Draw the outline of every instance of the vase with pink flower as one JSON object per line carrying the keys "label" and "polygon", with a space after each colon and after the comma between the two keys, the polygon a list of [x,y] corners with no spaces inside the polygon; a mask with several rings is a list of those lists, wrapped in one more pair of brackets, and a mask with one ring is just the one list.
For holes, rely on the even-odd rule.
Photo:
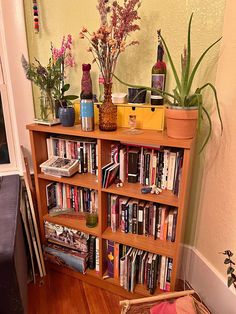
{"label": "vase with pink flower", "polygon": [[116,1],[112,0],[98,0],[97,10],[98,9],[101,21],[100,26],[97,31],[91,33],[84,27],[80,33],[80,38],[87,38],[91,46],[87,49],[93,55],[93,62],[96,62],[98,66],[104,81],[104,100],[99,109],[99,128],[103,131],[115,131],[117,128],[117,107],[112,102],[112,83],[113,73],[114,73],[119,55],[128,47],[139,43],[136,41],[127,42],[127,37],[133,32],[140,29],[137,20],[141,19],[138,15],[138,9],[140,6],[140,0],[124,0],[122,6]]}

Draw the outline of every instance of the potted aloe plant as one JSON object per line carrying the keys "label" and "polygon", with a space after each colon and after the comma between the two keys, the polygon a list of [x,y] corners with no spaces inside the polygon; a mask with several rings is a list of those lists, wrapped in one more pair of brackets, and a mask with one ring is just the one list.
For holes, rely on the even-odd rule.
{"label": "potted aloe plant", "polygon": [[176,84],[176,88],[171,93],[157,89],[143,86],[138,86],[125,83],[115,76],[120,82],[128,86],[135,87],[157,92],[163,97],[168,104],[166,111],[167,131],[167,135],[171,137],[185,139],[194,137],[196,130],[196,126],[200,130],[202,120],[205,115],[209,124],[209,129],[205,140],[201,148],[202,152],[210,137],[212,129],[212,124],[210,115],[203,103],[202,92],[204,89],[209,88],[213,91],[218,115],[221,126],[221,131],[223,131],[223,126],[216,89],[213,84],[206,82],[203,86],[199,87],[193,92],[191,90],[196,73],[203,59],[210,49],[218,43],[222,39],[220,38],[210,45],[202,54],[194,66],[191,71],[191,27],[193,15],[192,12],[188,26],[188,32],[187,49],[184,49],[184,53],[181,57],[181,76],[178,75],[169,50],[165,40],[159,32],[159,34],[164,46]]}

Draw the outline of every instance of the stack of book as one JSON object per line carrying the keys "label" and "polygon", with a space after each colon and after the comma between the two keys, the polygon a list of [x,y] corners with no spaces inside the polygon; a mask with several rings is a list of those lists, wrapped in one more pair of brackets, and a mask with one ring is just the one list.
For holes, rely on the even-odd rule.
{"label": "stack of book", "polygon": [[46,195],[47,205],[49,213],[54,212],[54,209],[74,209],[75,212],[87,212],[96,211],[98,207],[98,191],[89,189],[62,183],[53,182],[46,185]]}
{"label": "stack of book", "polygon": [[144,201],[121,196],[110,194],[108,196],[108,226],[110,226],[113,232],[117,231],[118,229],[126,233],[138,234],[140,235],[151,236],[155,239],[166,240],[174,242],[175,238],[177,221],[177,215],[178,211],[177,208],[172,207],[151,202]]}
{"label": "stack of book", "polygon": [[162,256],[144,251],[107,240],[107,255],[108,267],[107,272],[109,277],[114,278],[119,280],[120,286],[124,287],[127,291],[134,292],[136,284],[141,284],[145,285],[150,294],[154,293],[157,287],[164,291],[170,291],[170,281],[172,269],[173,259],[165,256]]}
{"label": "stack of book", "polygon": [[78,160],[78,173],[89,173],[97,175],[98,157],[98,151],[97,144],[96,140],[88,138],[83,138],[63,135],[63,138],[59,135],[51,135],[47,140],[47,145],[48,157],[56,156],[69,159]]}
{"label": "stack of book", "polygon": [[98,238],[70,228],[45,221],[44,223],[45,231],[45,237],[48,242],[44,247],[44,253],[45,259],[62,266],[68,267],[80,272],[85,273],[87,266],[91,269],[96,269],[97,272],[99,272],[99,240]]}

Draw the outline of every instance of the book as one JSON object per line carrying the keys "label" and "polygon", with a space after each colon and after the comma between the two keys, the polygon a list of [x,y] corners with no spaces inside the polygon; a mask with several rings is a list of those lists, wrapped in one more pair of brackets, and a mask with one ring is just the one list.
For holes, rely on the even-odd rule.
{"label": "book", "polygon": [[115,164],[112,162],[111,162],[106,165],[102,167],[102,185],[103,189],[105,187],[107,172],[106,170]]}
{"label": "book", "polygon": [[117,195],[111,195],[111,229],[113,232],[117,231],[119,224],[119,216],[118,218],[119,210],[119,202],[118,204],[119,196]]}
{"label": "book", "polygon": [[64,176],[69,177],[73,175],[74,173],[78,171],[78,160],[69,159],[57,157],[53,156],[46,161],[39,165],[43,173],[54,176],[58,176],[59,177]]}
{"label": "book", "polygon": [[107,172],[105,182],[105,186],[103,187],[107,188],[114,183],[115,180],[117,176],[119,169],[119,163],[118,163],[106,169]]}
{"label": "book", "polygon": [[89,250],[88,267],[91,269],[95,269],[95,265],[96,249],[96,237],[94,236],[90,236],[89,239]]}
{"label": "book", "polygon": [[95,267],[96,273],[99,273],[100,269],[100,265],[99,260],[100,256],[99,245],[99,239],[100,238],[96,237],[96,248],[95,263]]}
{"label": "book", "polygon": [[47,207],[49,211],[53,208],[56,207],[57,207],[57,203],[56,190],[56,184],[57,183],[53,182],[46,185],[46,195]]}
{"label": "book", "polygon": [[114,277],[115,279],[119,279],[119,254],[120,256],[119,247],[119,243],[114,243]]}
{"label": "book", "polygon": [[120,160],[119,165],[120,163],[119,172],[119,177],[122,182],[125,182],[126,178],[127,168],[126,170],[127,162],[127,155],[126,148],[124,147],[120,149],[119,156],[119,162]]}
{"label": "book", "polygon": [[75,251],[58,245],[52,244],[48,244],[48,245],[44,247],[44,258],[49,261],[61,266],[70,268],[74,270],[82,273],[85,274],[88,258],[88,253]]}
{"label": "book", "polygon": [[141,235],[143,234],[144,225],[144,221],[143,212],[144,214],[145,201],[140,201],[138,205],[138,234]]}
{"label": "book", "polygon": [[114,241],[108,240],[107,241],[107,273],[110,278],[114,278]]}
{"label": "book", "polygon": [[125,276],[125,256],[124,256],[120,258],[120,286],[122,287],[124,286]]}
{"label": "book", "polygon": [[168,168],[167,185],[167,189],[169,190],[173,190],[174,182],[175,169],[176,157],[176,153],[174,152],[170,152],[169,155]]}
{"label": "book", "polygon": [[132,183],[136,183],[138,179],[138,169],[139,153],[139,149],[129,149],[128,154],[128,182]]}
{"label": "book", "polygon": [[165,290],[166,273],[166,268],[167,258],[166,256],[161,256],[160,274],[160,288],[161,290]]}

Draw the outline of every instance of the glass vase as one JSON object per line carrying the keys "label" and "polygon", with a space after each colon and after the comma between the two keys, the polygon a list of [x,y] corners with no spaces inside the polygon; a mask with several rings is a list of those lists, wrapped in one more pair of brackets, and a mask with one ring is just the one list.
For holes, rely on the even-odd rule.
{"label": "glass vase", "polygon": [[102,131],[115,131],[117,128],[117,106],[115,106],[112,102],[112,83],[105,83],[104,86],[104,100],[102,104],[99,108],[99,129]]}
{"label": "glass vase", "polygon": [[50,125],[59,123],[59,119],[56,118],[55,107],[55,101],[50,92],[42,91],[41,90],[41,95],[39,98],[39,113],[36,120],[35,118],[35,121],[38,123],[46,124]]}

